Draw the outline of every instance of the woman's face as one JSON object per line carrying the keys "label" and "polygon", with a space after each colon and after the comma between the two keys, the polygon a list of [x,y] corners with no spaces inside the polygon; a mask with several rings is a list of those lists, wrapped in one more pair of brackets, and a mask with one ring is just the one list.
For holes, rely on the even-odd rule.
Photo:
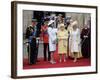
{"label": "woman's face", "polygon": [[70,20],[70,24],[73,23],[73,20]]}
{"label": "woman's face", "polygon": [[77,25],[74,25],[73,28],[75,31],[77,29]]}
{"label": "woman's face", "polygon": [[61,28],[61,31],[64,31],[64,26],[61,26],[60,30]]}
{"label": "woman's face", "polygon": [[48,22],[44,22],[44,25],[48,25]]}

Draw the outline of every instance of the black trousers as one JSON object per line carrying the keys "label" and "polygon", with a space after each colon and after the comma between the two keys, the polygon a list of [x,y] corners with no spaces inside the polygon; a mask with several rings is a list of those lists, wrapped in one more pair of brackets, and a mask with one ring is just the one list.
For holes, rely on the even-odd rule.
{"label": "black trousers", "polygon": [[36,44],[36,61],[38,61],[38,54],[39,42]]}
{"label": "black trousers", "polygon": [[36,48],[35,48],[31,46],[30,47],[30,64],[36,64],[37,57],[37,53]]}
{"label": "black trousers", "polygon": [[82,53],[83,57],[88,58],[89,58],[91,57],[91,53],[90,42],[89,40],[85,40],[83,44],[82,43],[82,47],[81,50],[82,48]]}
{"label": "black trousers", "polygon": [[47,59],[47,47],[48,49],[48,61],[50,61],[51,58],[49,48],[49,44],[47,43],[43,43],[44,49],[43,53],[44,51],[44,61],[46,61]]}
{"label": "black trousers", "polygon": [[29,43],[28,50],[27,48],[28,52],[29,64],[36,64],[37,58],[38,50],[36,46],[36,39],[33,38],[31,43]]}

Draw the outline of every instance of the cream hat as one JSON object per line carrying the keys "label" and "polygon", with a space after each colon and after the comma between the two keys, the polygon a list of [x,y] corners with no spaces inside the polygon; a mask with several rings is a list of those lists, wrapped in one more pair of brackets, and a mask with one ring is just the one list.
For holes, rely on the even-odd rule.
{"label": "cream hat", "polygon": [[62,22],[62,24],[60,24],[60,28],[63,27],[65,28],[65,26]]}

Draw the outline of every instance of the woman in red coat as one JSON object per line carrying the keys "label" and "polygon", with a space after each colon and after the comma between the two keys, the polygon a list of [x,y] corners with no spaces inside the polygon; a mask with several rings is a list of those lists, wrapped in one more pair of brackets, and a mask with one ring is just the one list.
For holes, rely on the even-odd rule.
{"label": "woman in red coat", "polygon": [[48,38],[48,32],[47,31],[48,27],[47,23],[48,25],[48,21],[46,21],[43,23],[45,24],[41,26],[41,36],[43,41],[44,51],[43,49],[44,55],[44,61],[46,61],[47,59],[47,52],[46,54],[47,50],[48,49],[48,61],[50,61],[50,56],[49,45],[48,41],[49,43]]}

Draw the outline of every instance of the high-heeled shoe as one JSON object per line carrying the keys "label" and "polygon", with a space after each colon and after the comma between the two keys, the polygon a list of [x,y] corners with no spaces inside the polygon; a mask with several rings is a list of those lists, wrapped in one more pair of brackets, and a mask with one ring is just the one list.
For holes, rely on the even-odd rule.
{"label": "high-heeled shoe", "polygon": [[75,58],[73,62],[77,62],[77,58],[76,60]]}
{"label": "high-heeled shoe", "polygon": [[60,58],[59,62],[61,63],[62,61]]}
{"label": "high-heeled shoe", "polygon": [[55,64],[56,62],[52,60],[50,62],[51,64]]}
{"label": "high-heeled shoe", "polygon": [[64,62],[66,62],[66,59],[64,59]]}

